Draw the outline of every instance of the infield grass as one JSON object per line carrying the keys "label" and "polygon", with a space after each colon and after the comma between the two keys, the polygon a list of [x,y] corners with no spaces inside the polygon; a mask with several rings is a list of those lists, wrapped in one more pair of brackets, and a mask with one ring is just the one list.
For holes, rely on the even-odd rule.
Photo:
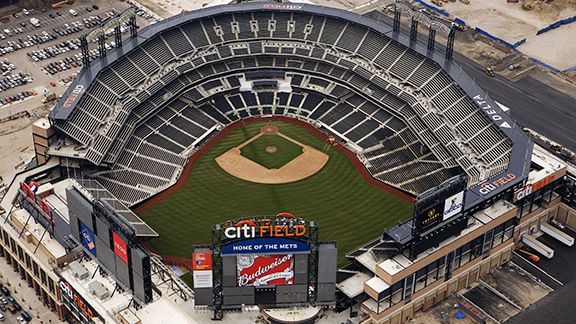
{"label": "infield grass", "polygon": [[[303,152],[302,147],[288,140],[277,135],[262,135],[256,139],[240,149],[241,155],[269,169],[278,169],[295,158]],[[276,147],[277,151],[273,153],[266,152],[267,146],[272,146]]]}
{"label": "infield grass", "polygon": [[[198,159],[185,186],[166,199],[147,209],[139,216],[159,233],[160,237],[149,242],[162,254],[191,258],[192,244],[211,244],[211,225],[231,219],[261,215],[274,215],[280,212],[288,212],[300,217],[318,222],[320,239],[337,241],[340,267],[345,264],[345,253],[382,234],[386,229],[411,216],[413,206],[397,197],[365,182],[348,157],[336,150],[321,139],[304,128],[290,123],[266,121],[244,125],[234,130]],[[242,180],[229,175],[218,166],[214,159],[232,147],[239,145],[258,133],[260,128],[268,123],[278,126],[280,132],[293,139],[327,153],[330,157],[324,168],[312,176],[297,182],[285,184],[258,184]]]}

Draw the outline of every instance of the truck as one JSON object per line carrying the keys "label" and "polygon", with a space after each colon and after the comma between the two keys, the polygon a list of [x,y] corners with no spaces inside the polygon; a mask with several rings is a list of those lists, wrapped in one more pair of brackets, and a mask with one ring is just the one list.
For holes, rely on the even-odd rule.
{"label": "truck", "polygon": [[30,22],[33,26],[38,27],[40,27],[40,20],[34,17],[32,18],[30,18]]}
{"label": "truck", "polygon": [[58,98],[55,93],[53,93],[46,96],[42,99],[42,103],[44,104],[52,102],[58,99]]}

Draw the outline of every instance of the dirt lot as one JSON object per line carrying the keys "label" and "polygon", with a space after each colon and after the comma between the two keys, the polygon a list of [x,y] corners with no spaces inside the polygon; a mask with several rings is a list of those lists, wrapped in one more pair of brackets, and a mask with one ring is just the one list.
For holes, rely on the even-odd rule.
{"label": "dirt lot", "polygon": [[576,32],[576,24],[566,25],[541,35],[536,35],[536,31],[561,19],[576,15],[576,3],[572,0],[556,0],[549,3],[537,3],[532,10],[522,10],[520,3],[510,3],[500,0],[471,0],[470,4],[466,5],[460,2],[448,2],[442,8],[452,15],[465,21],[468,26],[480,28],[499,38],[511,43],[515,43],[526,38],[526,43],[516,48],[528,56],[536,58],[560,70],[564,70],[576,66],[576,58],[573,54],[576,49],[576,42],[569,41]]}
{"label": "dirt lot", "polygon": [[576,22],[571,24],[562,26],[540,35],[528,35],[527,42],[516,48],[521,52],[531,57],[534,57],[562,71],[576,67],[576,55],[572,54],[576,52],[576,44],[573,40],[576,33]]}
{"label": "dirt lot", "polygon": [[497,321],[502,323],[513,316],[519,313],[521,311],[517,307],[495,293],[485,285],[480,284],[463,294],[464,297],[476,306],[480,308],[491,317]]}
{"label": "dirt lot", "polygon": [[500,0],[471,0],[469,6],[459,2],[448,2],[442,8],[451,14],[465,21],[467,25],[474,27],[479,27],[495,36],[503,39],[511,43],[514,43],[530,35],[535,35],[537,30],[546,26],[558,20],[576,15],[576,3],[572,0],[558,0],[548,3],[544,3],[535,6],[534,10],[522,10],[520,3],[510,3]]}
{"label": "dirt lot", "polygon": [[15,120],[10,121],[0,124],[0,175],[4,180],[5,182],[9,182],[13,176],[18,170],[14,167],[22,164],[23,161],[29,162],[34,155],[32,142],[31,125],[32,121],[28,118],[20,118]]}

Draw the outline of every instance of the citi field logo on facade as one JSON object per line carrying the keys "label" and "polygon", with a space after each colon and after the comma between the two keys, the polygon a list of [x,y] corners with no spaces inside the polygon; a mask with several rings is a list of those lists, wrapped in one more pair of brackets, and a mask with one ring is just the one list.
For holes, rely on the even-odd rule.
{"label": "citi field logo on facade", "polygon": [[67,296],[69,302],[75,304],[78,309],[83,312],[86,317],[90,319],[94,317],[94,314],[92,310],[88,305],[84,299],[78,295],[69,283],[64,281],[60,281],[60,285],[61,289],[63,295]]}
{"label": "citi field logo on facade", "polygon": [[78,98],[79,97],[81,96],[84,91],[84,86],[82,85],[75,85],[77,86],[73,89],[71,94],[67,97],[62,106],[65,108],[67,108],[71,107]]}
{"label": "citi field logo on facade", "polygon": [[480,183],[479,189],[478,189],[481,194],[486,195],[502,186],[516,178],[515,174],[511,173],[509,173],[499,178],[489,182],[488,181],[481,184]]}
{"label": "citi field logo on facade", "polygon": [[225,229],[224,232],[225,237],[229,239],[238,239],[261,238],[297,237],[305,236],[307,231],[305,226],[299,224],[291,226],[281,225],[258,225],[252,221],[241,221],[236,224]]}

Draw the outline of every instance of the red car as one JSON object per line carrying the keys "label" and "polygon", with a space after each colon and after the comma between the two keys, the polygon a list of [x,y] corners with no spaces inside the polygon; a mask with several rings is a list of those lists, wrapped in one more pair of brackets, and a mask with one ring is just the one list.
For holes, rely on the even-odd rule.
{"label": "red car", "polygon": [[9,304],[7,308],[10,313],[15,314],[17,311],[16,307],[14,305],[10,304]]}

